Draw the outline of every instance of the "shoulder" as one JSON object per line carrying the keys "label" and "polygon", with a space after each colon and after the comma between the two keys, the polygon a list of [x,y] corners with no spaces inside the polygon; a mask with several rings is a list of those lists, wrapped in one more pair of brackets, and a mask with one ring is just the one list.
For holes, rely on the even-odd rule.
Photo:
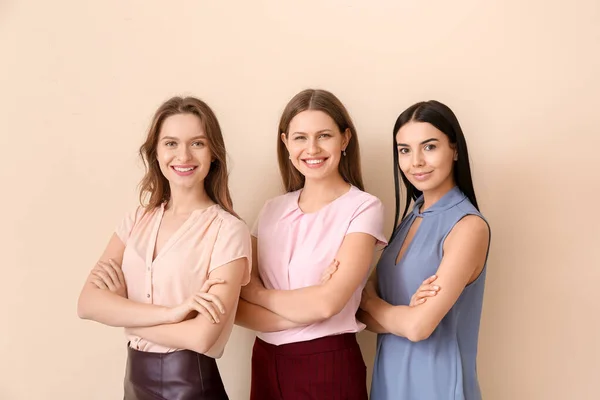
{"label": "shoulder", "polygon": [[475,247],[487,247],[490,239],[490,230],[486,221],[478,214],[467,214],[456,223],[449,234],[446,241],[446,246],[452,246],[457,245],[462,247],[463,244],[468,243]]}
{"label": "shoulder", "polygon": [[261,218],[268,215],[278,215],[288,210],[298,207],[298,203],[299,191],[295,191],[293,192],[289,192],[279,196],[277,196],[266,201],[261,210],[260,214]]}
{"label": "shoulder", "polygon": [[250,235],[248,226],[244,221],[231,214],[219,206],[216,206],[217,212],[217,217],[219,220],[221,225],[220,228],[220,232],[224,232],[231,235]]}
{"label": "shoulder", "polygon": [[147,220],[152,218],[157,212],[160,207],[147,207],[139,205],[134,208],[130,209],[123,218],[123,222],[132,227],[132,228],[143,220]]}
{"label": "shoulder", "polygon": [[347,194],[344,199],[344,204],[354,209],[358,212],[362,211],[366,209],[377,209],[382,212],[384,207],[383,204],[379,198],[369,193],[352,186],[350,190]]}

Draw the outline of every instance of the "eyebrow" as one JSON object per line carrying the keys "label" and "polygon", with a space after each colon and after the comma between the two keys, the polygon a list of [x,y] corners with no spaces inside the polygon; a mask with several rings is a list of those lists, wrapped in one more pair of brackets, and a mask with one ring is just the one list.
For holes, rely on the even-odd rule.
{"label": "eyebrow", "polygon": [[[171,140],[178,141],[179,139],[175,137],[170,136],[166,136],[160,139],[163,140]],[[202,139],[206,139],[207,137],[204,135],[200,135],[192,138],[190,140]]]}
{"label": "eyebrow", "polygon": [[[435,141],[439,141],[438,139],[434,138],[430,138],[420,143],[420,145],[426,144],[427,143]],[[400,147],[411,147],[407,144],[403,143],[398,143],[397,146]]]}
{"label": "eyebrow", "polygon": [[[330,129],[325,129],[315,132],[315,134],[319,134],[327,132],[332,132],[332,130]],[[307,134],[304,132],[297,131],[299,132],[293,132],[292,135],[297,134]]]}

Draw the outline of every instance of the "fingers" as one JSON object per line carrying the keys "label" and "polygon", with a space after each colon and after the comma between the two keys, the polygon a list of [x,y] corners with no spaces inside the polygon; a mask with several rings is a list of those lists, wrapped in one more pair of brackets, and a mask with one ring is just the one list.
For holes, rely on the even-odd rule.
{"label": "fingers", "polygon": [[422,285],[418,288],[416,293],[411,297],[411,301],[409,305],[412,306],[422,304],[426,301],[428,297],[435,297],[441,288],[438,286],[425,283],[426,282],[436,280],[431,277],[424,281]]}
{"label": "fingers", "polygon": [[91,273],[102,280],[106,287],[111,291],[116,291],[117,289],[114,284],[112,280],[106,271],[101,268],[98,268],[98,267],[93,269]]}
{"label": "fingers", "polygon": [[200,292],[208,292],[213,285],[225,283],[225,280],[217,278],[213,279],[210,279],[206,280],[200,290]]}
{"label": "fingers", "polygon": [[118,276],[114,268],[110,264],[103,262],[99,262],[98,264],[108,275],[114,287],[116,288],[120,287],[120,281]]}
{"label": "fingers", "polygon": [[225,314],[225,308],[223,304],[220,299],[216,295],[208,293],[198,293],[194,296],[197,298],[201,298],[214,304],[221,314]]}
{"label": "fingers", "polygon": [[430,284],[437,279],[437,275],[434,274],[422,282],[422,285],[426,285]]}
{"label": "fingers", "polygon": [[94,276],[90,278],[90,282],[100,289],[103,289],[108,290],[108,286],[104,283],[102,279],[95,275]]}
{"label": "fingers", "polygon": [[109,262],[111,266],[112,266],[116,273],[119,281],[122,286],[126,286],[126,284],[123,272],[121,266],[111,259],[109,259]]}
{"label": "fingers", "polygon": [[322,284],[330,280],[333,275],[337,270],[339,266],[339,261],[335,259],[332,262],[323,273],[320,280],[320,284]]}
{"label": "fingers", "polygon": [[213,323],[218,323],[220,322],[218,310],[216,308],[217,306],[210,302],[197,295],[193,299],[192,304],[192,308],[209,319]]}

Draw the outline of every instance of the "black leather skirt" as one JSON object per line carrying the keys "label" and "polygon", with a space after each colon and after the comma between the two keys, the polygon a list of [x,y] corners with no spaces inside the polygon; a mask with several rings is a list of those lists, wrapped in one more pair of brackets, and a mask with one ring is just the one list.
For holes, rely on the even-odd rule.
{"label": "black leather skirt", "polygon": [[124,384],[124,400],[229,400],[227,395],[215,359],[206,356],[189,350],[182,350],[169,353],[155,353],[138,351],[128,346],[128,353],[125,379]]}

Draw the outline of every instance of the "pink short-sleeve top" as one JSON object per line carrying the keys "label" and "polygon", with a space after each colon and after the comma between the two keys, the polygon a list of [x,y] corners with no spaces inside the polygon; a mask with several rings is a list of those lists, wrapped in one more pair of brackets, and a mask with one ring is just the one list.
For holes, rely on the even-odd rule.
{"label": "pink short-sleeve top", "polygon": [[[291,290],[319,284],[322,274],[336,256],[346,235],[353,233],[365,233],[373,236],[381,246],[387,243],[383,234],[384,216],[384,207],[378,198],[351,185],[349,191],[314,213],[305,213],[300,209],[298,202],[301,190],[291,192],[268,201],[264,206],[252,230],[252,235],[257,238],[257,251],[259,274],[268,289]],[[306,326],[278,332],[262,333],[258,335],[262,340],[275,345],[312,340],[317,338],[344,333],[361,331],[366,326],[355,319],[355,315],[360,305],[361,293],[368,277],[366,273],[364,279],[340,313],[324,321]]]}
{"label": "pink short-sleeve top", "polygon": [[[252,256],[251,240],[248,228],[246,224],[217,205],[194,211],[166,242],[153,260],[153,256],[158,232],[165,208],[164,204],[149,211],[140,207],[125,217],[116,229],[116,233],[125,245],[122,266],[128,290],[128,298],[136,302],[166,306],[176,306],[200,289],[213,270],[240,258],[246,258],[243,285],[249,282]],[[235,314],[231,312],[216,343],[205,355],[215,358],[221,357],[233,326]],[[155,352],[172,352],[180,349],[166,347],[133,335],[126,334],[131,347],[142,351]]]}

